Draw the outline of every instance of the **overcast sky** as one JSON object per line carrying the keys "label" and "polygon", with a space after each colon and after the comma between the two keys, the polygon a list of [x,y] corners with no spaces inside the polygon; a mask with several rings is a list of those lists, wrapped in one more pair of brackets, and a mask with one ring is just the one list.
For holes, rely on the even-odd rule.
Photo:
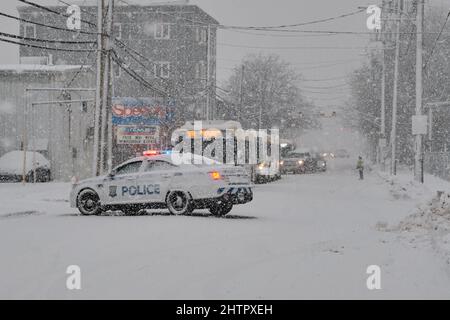
{"label": "overcast sky", "polygon": [[[334,78],[346,76],[366,59],[366,48],[369,42],[368,35],[360,34],[343,35],[291,34],[280,36],[264,36],[224,30],[220,30],[218,36],[218,84],[221,85],[229,77],[231,70],[246,54],[259,52],[279,54],[285,60],[293,64],[297,71],[302,74],[304,78],[309,80]],[[337,16],[354,11],[359,7],[382,2],[378,0],[235,0],[190,0],[190,4],[196,4],[224,25],[257,26],[279,25],[290,24]],[[304,93],[309,98],[313,99],[317,105],[323,106],[332,105],[345,98],[346,88],[323,90],[306,89],[306,87],[333,86],[342,84],[346,80],[338,80],[302,82],[300,85],[305,87]],[[304,30],[326,30],[366,32],[366,20],[368,16],[364,11],[356,15],[328,22],[301,27]],[[16,46],[0,43],[0,63],[18,63],[18,51]],[[14,21],[0,16],[0,30],[11,33],[18,33],[18,24]],[[0,11],[17,15],[16,7],[20,2],[13,0],[0,0]],[[450,0],[430,0],[426,2],[444,6],[448,4]],[[58,0],[32,0],[41,4],[56,4]],[[125,0],[129,3],[153,2],[148,0]],[[247,48],[250,47],[277,47],[272,49],[266,48]],[[285,47],[298,47],[294,49]]]}

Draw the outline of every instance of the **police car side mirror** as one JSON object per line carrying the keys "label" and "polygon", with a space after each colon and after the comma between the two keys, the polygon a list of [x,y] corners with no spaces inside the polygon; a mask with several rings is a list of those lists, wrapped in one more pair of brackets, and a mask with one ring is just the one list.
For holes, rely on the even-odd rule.
{"label": "police car side mirror", "polygon": [[108,173],[108,177],[112,177],[111,178],[115,176],[116,174],[116,172],[117,171],[113,170]]}

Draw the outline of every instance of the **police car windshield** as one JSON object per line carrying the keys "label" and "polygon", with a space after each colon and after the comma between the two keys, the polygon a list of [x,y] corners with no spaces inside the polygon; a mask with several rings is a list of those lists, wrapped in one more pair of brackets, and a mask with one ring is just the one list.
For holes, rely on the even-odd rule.
{"label": "police car windshield", "polygon": [[118,175],[126,174],[135,173],[139,172],[139,170],[142,164],[142,161],[135,161],[126,164],[119,167],[115,170],[115,174]]}
{"label": "police car windshield", "polygon": [[170,170],[176,167],[176,166],[172,164],[165,161],[159,160],[148,160],[146,165],[144,171],[153,171],[166,170]]}

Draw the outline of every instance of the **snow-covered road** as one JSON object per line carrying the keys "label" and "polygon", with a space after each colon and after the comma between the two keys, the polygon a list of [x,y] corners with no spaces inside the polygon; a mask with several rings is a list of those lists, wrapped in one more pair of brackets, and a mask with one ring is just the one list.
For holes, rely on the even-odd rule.
{"label": "snow-covered road", "polygon": [[[396,224],[414,211],[423,198],[398,197],[381,177],[374,173],[369,173],[365,181],[358,181],[350,163],[331,163],[329,172],[323,174],[287,176],[272,184],[257,186],[253,203],[237,207],[226,218],[214,218],[205,213],[198,213],[193,216],[169,216],[163,211],[141,216],[110,215],[94,217],[79,216],[76,210],[69,208],[67,198],[70,185],[57,183],[23,186],[19,184],[0,184],[0,298],[134,298],[167,299],[228,299],[376,298],[450,298],[450,266],[433,248],[427,237],[421,237],[414,233],[380,231],[380,226]],[[66,267],[77,264],[81,268],[82,290],[66,290]],[[368,290],[366,286],[366,268],[370,265],[379,265],[381,269],[381,290]]]}

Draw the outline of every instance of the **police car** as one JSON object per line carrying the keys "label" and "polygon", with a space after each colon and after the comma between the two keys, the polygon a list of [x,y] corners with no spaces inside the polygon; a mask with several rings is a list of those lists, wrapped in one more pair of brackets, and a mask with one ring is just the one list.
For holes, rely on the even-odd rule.
{"label": "police car", "polygon": [[182,154],[182,160],[180,164],[180,154],[175,156],[169,152],[150,151],[145,151],[143,156],[128,160],[112,170],[109,174],[73,183],[70,199],[71,207],[76,207],[84,215],[97,215],[108,210],[120,210],[127,214],[134,214],[144,209],[159,208],[167,208],[172,214],[181,215],[190,213],[195,209],[208,209],[212,214],[220,216],[225,215],[231,211],[234,205],[247,203],[253,200],[253,194],[249,176],[243,167],[226,165],[205,157],[188,153]]}

